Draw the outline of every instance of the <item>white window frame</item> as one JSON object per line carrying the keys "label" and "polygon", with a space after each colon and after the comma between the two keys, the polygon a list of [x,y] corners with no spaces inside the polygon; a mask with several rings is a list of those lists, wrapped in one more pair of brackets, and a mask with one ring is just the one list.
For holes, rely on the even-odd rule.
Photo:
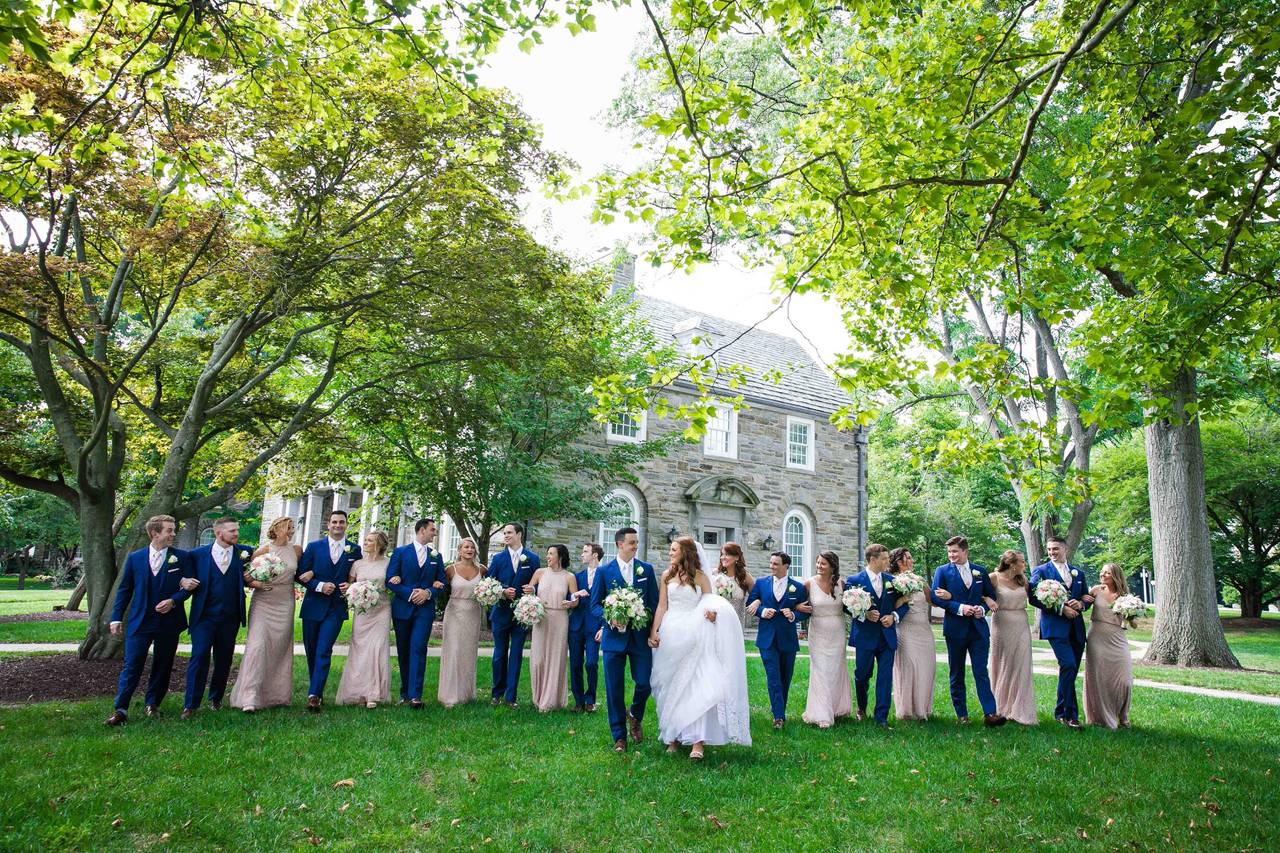
{"label": "white window frame", "polygon": [[801,556],[792,555],[792,561],[789,574],[799,578],[807,578],[811,576],[814,559],[813,548],[813,527],[807,513],[797,508],[788,511],[784,517],[781,532],[781,550],[789,554],[787,532],[788,526],[792,520],[797,520],[800,525],[803,542]]}
{"label": "white window frame", "polygon": [[727,450],[723,451],[717,448],[712,448],[709,443],[710,437],[710,428],[703,438],[703,451],[705,456],[736,460],[738,456],[738,412],[734,407],[727,405],[716,405],[715,408],[718,414],[727,412],[728,416],[727,433]]}
{"label": "white window frame", "polygon": [[615,418],[611,418],[605,425],[605,437],[607,443],[639,443],[645,441],[647,437],[647,410],[637,415],[633,413],[621,413],[618,417],[626,416],[635,419],[638,424],[638,431],[636,436],[631,436],[614,432]]}
{"label": "white window frame", "polygon": [[463,537],[460,530],[448,514],[443,514],[438,525],[438,536],[442,557],[447,565],[451,564],[457,560],[457,547]]}
{"label": "white window frame", "polygon": [[623,527],[630,526],[640,530],[640,510],[639,503],[631,493],[624,489],[619,488],[611,490],[605,497],[603,502],[606,506],[615,499],[623,499],[629,507],[630,523],[617,526],[606,525],[607,519],[601,518],[597,525],[597,540],[604,550],[604,555],[601,561],[602,565],[617,557],[617,552],[614,536],[615,532]]}
{"label": "white window frame", "polygon": [[[784,452],[786,467],[790,469],[815,471],[816,443],[816,424],[814,420],[810,419],[788,416],[786,422],[784,441]],[[806,453],[807,464],[801,464],[793,462],[791,456],[792,443],[791,438],[791,430],[793,425],[801,425],[807,427],[808,433],[808,443]]]}

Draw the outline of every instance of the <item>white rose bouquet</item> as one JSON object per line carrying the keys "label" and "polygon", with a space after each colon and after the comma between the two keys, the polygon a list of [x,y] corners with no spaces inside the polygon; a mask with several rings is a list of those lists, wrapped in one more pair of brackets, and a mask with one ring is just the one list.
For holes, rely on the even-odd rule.
{"label": "white rose bouquet", "polygon": [[502,596],[503,590],[502,584],[496,578],[486,577],[478,582],[473,593],[475,600],[483,607],[491,607],[498,603]]}
{"label": "white rose bouquet", "polygon": [[536,594],[525,594],[516,601],[513,616],[517,622],[527,628],[532,628],[543,620],[546,614],[546,608],[541,599]]}
{"label": "white rose bouquet", "polygon": [[841,597],[842,602],[856,620],[864,620],[866,614],[872,607],[872,595],[863,588],[855,586],[845,590]]}
{"label": "white rose bouquet", "polygon": [[383,601],[386,591],[382,583],[376,581],[362,580],[350,584],[345,594],[350,608],[357,616],[373,610]]}
{"label": "white rose bouquet", "polygon": [[1043,606],[1060,613],[1065,605],[1070,599],[1069,592],[1061,582],[1051,579],[1044,579],[1037,583],[1033,592]]}
{"label": "white rose bouquet", "polygon": [[1147,612],[1146,604],[1136,595],[1130,594],[1119,596],[1111,606],[1112,611],[1118,615],[1126,622],[1131,623],[1140,616],[1145,616]]}
{"label": "white rose bouquet", "polygon": [[645,627],[649,622],[650,616],[644,605],[643,597],[634,588],[622,587],[608,594],[604,602],[604,619],[611,624],[622,624],[633,630]]}
{"label": "white rose bouquet", "polygon": [[718,573],[713,576],[713,587],[716,594],[731,602],[733,598],[733,589],[736,583],[730,576],[722,573]]}
{"label": "white rose bouquet", "polygon": [[282,576],[287,569],[286,565],[282,559],[271,553],[265,553],[252,560],[248,573],[249,577],[254,581],[266,584]]}
{"label": "white rose bouquet", "polygon": [[908,598],[913,597],[916,593],[924,591],[925,583],[921,576],[911,572],[905,572],[891,577],[893,587],[901,597]]}

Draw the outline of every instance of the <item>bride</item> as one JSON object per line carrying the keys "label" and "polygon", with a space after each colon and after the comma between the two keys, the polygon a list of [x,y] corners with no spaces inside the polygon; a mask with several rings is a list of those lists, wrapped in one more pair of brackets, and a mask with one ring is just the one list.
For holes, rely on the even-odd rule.
{"label": "bride", "polygon": [[671,544],[669,567],[662,577],[659,603],[648,640],[654,651],[651,683],[656,706],[661,740],[668,745],[668,753],[676,752],[680,744],[692,745],[690,759],[703,759],[703,745],[750,744],[749,719],[744,642],[741,626],[730,603],[713,593],[708,576],[702,570],[696,543],[691,537],[679,537]]}

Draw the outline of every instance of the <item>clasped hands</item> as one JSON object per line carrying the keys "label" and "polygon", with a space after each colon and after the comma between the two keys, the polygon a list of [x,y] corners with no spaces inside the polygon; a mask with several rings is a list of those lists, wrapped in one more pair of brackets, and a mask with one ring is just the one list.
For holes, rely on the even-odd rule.
{"label": "clasped hands", "polygon": [[784,608],[780,609],[774,608],[764,608],[760,613],[760,618],[765,619],[771,619],[780,612],[788,621],[794,622],[796,618],[796,613],[789,608]]}

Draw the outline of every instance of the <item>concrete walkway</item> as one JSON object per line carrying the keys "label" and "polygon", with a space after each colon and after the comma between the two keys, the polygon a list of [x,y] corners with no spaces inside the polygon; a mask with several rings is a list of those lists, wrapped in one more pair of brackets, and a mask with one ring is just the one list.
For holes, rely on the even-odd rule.
{"label": "concrete walkway", "polygon": [[[1280,707],[1280,697],[1260,695],[1231,691],[1152,681],[1147,679],[1134,679],[1135,686],[1220,699],[1231,699],[1276,707]],[[74,652],[79,649],[76,643],[0,643],[0,653],[28,653]],[[1033,659],[1036,664],[1053,663],[1053,653],[1033,648]],[[1057,676],[1057,667],[1033,665],[1033,673],[1042,675]],[[1129,643],[1134,649],[1135,660],[1145,653],[1147,643]],[[344,645],[335,645],[333,655],[346,656],[349,648]],[[294,656],[305,656],[304,647],[300,644],[294,644]],[[429,648],[429,657],[439,657],[441,652],[440,646]],[[491,653],[491,647],[480,647],[479,657],[488,657]],[[191,650],[190,644],[180,644],[178,651],[189,654]],[[936,661],[945,666],[947,659],[944,654],[939,654]],[[235,652],[243,654],[245,646],[238,644]],[[759,658],[759,653],[748,651],[747,657]],[[807,659],[809,655],[801,653],[797,657]]]}

